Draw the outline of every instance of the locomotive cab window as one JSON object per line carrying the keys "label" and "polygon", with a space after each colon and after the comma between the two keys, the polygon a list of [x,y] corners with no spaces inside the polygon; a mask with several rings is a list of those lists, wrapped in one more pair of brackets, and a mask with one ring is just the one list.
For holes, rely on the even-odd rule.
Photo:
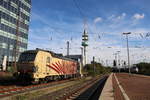
{"label": "locomotive cab window", "polygon": [[20,55],[19,62],[25,62],[34,61],[37,53],[33,53],[27,52],[28,53],[23,53]]}
{"label": "locomotive cab window", "polygon": [[50,63],[50,57],[47,57],[47,59],[46,63]]}

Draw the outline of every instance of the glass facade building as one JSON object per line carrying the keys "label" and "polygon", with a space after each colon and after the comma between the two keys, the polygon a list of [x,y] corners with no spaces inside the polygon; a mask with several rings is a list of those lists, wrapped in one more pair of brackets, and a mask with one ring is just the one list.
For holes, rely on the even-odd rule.
{"label": "glass facade building", "polygon": [[[1,65],[4,57],[5,56],[7,56],[7,61],[14,61],[15,57],[17,57],[18,59],[19,54],[27,49],[28,37],[29,24],[30,16],[31,4],[31,0],[0,0],[0,63]],[[17,51],[17,56],[16,54]]]}

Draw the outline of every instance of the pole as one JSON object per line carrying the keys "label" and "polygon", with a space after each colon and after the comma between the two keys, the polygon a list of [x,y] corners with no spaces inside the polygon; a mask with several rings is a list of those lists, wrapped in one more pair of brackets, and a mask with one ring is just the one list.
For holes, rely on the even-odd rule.
{"label": "pole", "polygon": [[106,58],[106,67],[108,67],[108,60]]}
{"label": "pole", "polygon": [[95,57],[93,55],[93,70],[95,76]]}
{"label": "pole", "polygon": [[86,47],[84,45],[84,65],[86,65]]}
{"label": "pole", "polygon": [[126,35],[127,45],[127,51],[128,59],[128,63],[129,73],[131,73],[130,70],[130,63],[129,52],[128,39],[128,35]]}
{"label": "pole", "polygon": [[115,57],[115,60],[116,66],[113,67],[117,67],[117,53],[114,53]]}
{"label": "pole", "polygon": [[121,51],[117,51],[118,53],[118,64],[119,74],[120,72],[120,54],[119,56],[120,52]]}
{"label": "pole", "polygon": [[18,1],[18,6],[19,4],[18,8],[17,13],[18,16],[17,21],[16,25],[17,23],[16,28],[16,40],[15,49],[14,54],[15,52],[14,57],[14,68],[16,72],[17,68],[17,59],[19,51],[19,33],[20,19],[20,6]]}
{"label": "pole", "polygon": [[81,46],[81,53],[80,66],[80,74],[82,78],[83,76],[82,70],[83,68],[83,48]]}
{"label": "pole", "polygon": [[67,56],[69,56],[69,41],[67,41]]}

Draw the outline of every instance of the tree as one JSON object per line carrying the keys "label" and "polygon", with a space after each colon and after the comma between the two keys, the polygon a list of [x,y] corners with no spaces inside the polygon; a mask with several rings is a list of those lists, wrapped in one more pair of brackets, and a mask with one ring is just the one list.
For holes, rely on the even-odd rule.
{"label": "tree", "polygon": [[141,74],[150,75],[150,63],[141,62],[141,63],[136,64],[136,67],[138,67],[140,75]]}

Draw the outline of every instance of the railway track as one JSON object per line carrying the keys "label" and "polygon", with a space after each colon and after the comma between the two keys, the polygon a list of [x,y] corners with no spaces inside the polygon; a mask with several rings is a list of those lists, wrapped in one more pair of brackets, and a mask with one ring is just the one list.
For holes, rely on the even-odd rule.
{"label": "railway track", "polygon": [[0,99],[7,98],[8,98],[15,95],[20,93],[24,93],[30,91],[41,89],[48,87],[49,87],[59,84],[65,83],[70,81],[72,80],[63,80],[59,81],[54,81],[49,83],[45,83],[36,85],[20,86],[15,85],[9,86],[10,85],[6,86],[1,85],[0,88]]}
{"label": "railway track", "polygon": [[[84,79],[76,79],[56,81],[53,82],[36,85],[22,86],[0,86],[0,99],[3,100],[13,100],[17,98],[22,98],[22,97],[27,99],[28,100],[65,100],[67,99],[72,100],[78,98],[78,99],[82,97],[83,100],[84,100],[83,97],[86,96],[86,99],[88,95],[90,95],[89,99],[90,98],[92,97],[96,90],[101,84],[102,82],[104,85],[104,82],[107,78],[107,76],[98,76],[100,77],[91,78],[87,77]],[[90,93],[94,93],[93,94],[87,94],[88,92],[85,93],[85,91],[90,91]],[[94,91],[92,91],[94,87],[95,87]],[[89,89],[91,90],[88,90]],[[28,95],[30,96],[27,96]]]}
{"label": "railway track", "polygon": [[64,99],[64,100],[68,99],[66,100],[98,100],[101,90],[102,90],[106,80],[108,76],[104,76],[94,81],[92,81],[88,83],[85,85],[84,85],[73,93],[71,95]]}
{"label": "railway track", "polygon": [[[97,77],[93,79],[88,80],[76,83],[76,84],[70,86],[59,90],[60,91],[56,91],[52,93],[51,93],[38,97],[31,99],[34,100],[75,100],[73,99],[80,100],[91,100],[91,98],[93,98],[95,96],[99,97],[100,93],[107,78],[107,76],[103,76],[101,77]],[[92,100],[96,100],[95,98]],[[87,99],[88,98],[90,99]]]}
{"label": "railway track", "polygon": [[104,85],[106,80],[107,80],[108,76],[106,76],[104,77],[96,82],[96,83],[89,88],[84,92],[77,97],[76,96],[75,100],[98,100]]}

